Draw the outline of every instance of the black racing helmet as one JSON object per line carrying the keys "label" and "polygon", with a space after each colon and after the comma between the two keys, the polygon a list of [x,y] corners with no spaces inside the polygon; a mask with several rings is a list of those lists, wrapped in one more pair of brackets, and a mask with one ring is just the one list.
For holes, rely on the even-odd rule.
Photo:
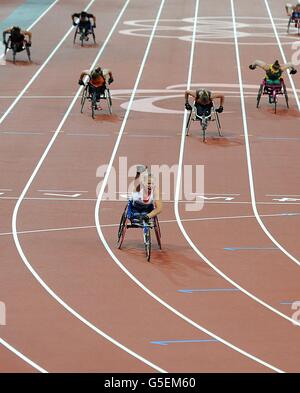
{"label": "black racing helmet", "polygon": [[83,18],[87,17],[87,12],[83,11],[80,13],[80,17]]}
{"label": "black racing helmet", "polygon": [[278,70],[280,69],[280,64],[278,60],[277,60],[272,64],[272,68],[277,71]]}
{"label": "black racing helmet", "polygon": [[18,26],[14,26],[11,28],[11,32],[17,34],[19,34],[21,32],[21,28]]}

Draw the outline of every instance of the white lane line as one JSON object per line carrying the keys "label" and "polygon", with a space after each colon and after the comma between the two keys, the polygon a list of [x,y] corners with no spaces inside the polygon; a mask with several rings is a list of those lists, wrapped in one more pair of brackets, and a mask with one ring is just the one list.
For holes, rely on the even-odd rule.
{"label": "white lane line", "polygon": [[[185,127],[187,115],[186,110],[183,117],[182,130],[182,134],[179,160],[177,181],[176,184],[176,195],[174,208],[175,210],[175,215],[180,229],[182,233],[191,247],[200,258],[205,262],[216,272],[227,281],[237,288],[241,290],[244,294],[248,296],[252,299],[283,318],[291,322],[293,322],[292,318],[290,318],[272,307],[243,288],[220,270],[200,251],[192,241],[188,235],[182,223],[181,218],[179,212],[179,199],[181,188],[182,169],[186,137],[185,136]],[[237,36],[233,0],[231,0],[232,17],[234,30],[235,40],[236,55],[239,66],[239,54],[237,42]],[[189,89],[191,80],[192,66],[192,61],[191,59],[189,74],[187,84],[187,89]],[[243,91],[240,78],[240,92],[242,98],[243,96]],[[241,76],[241,70],[238,66],[239,76]],[[274,369],[272,365],[267,365],[271,368]],[[284,372],[281,370],[277,369],[278,372]],[[242,101],[243,105],[244,103],[243,99]],[[300,323],[297,324],[300,326]]]}
{"label": "white lane line", "polygon": [[[35,278],[48,293],[51,296],[63,307],[75,317],[96,333],[133,357],[147,365],[158,372],[165,373],[166,371],[128,348],[98,328],[71,307],[50,288],[34,269],[27,258],[23,250],[18,237],[17,225],[18,211],[23,200],[45,159],[61,130],[68,116],[76,102],[79,95],[82,90],[82,86],[80,86],[77,91],[64,116],[39,161],[31,176],[23,190],[17,202],[13,212],[12,223],[12,229],[14,241],[19,254],[22,260],[28,269]],[[105,49],[130,2],[130,0],[127,0],[121,10],[96,57],[90,69],[93,69],[98,62]]]}
{"label": "white lane line", "polygon": [[[21,91],[9,107],[0,118],[0,124],[4,123],[3,122],[20,100],[28,89],[33,83],[41,73],[55,54],[70,34],[73,30],[75,26],[72,25],[67,32],[53,50],[44,62]],[[90,2],[85,9],[86,12],[96,0],[91,0]]]}
{"label": "white lane line", "polygon": [[80,196],[81,195],[80,193],[70,194],[64,194],[48,193],[44,193],[44,195],[48,196],[52,196],[63,197],[76,198]]}
{"label": "white lane line", "polygon": [[[30,30],[45,16],[52,8],[57,3],[58,3],[59,0],[55,0],[39,17],[28,27],[27,26],[26,30]],[[0,61],[1,59],[4,55],[4,52],[3,54],[1,50],[2,55],[1,53],[0,57]]]}
{"label": "white lane line", "polygon": [[0,338],[0,344],[1,344],[6,348],[13,353],[18,357],[35,369],[42,373],[48,373],[48,371],[43,368],[36,363],[34,362],[26,356],[11,345],[6,341],[4,339]]}
{"label": "white lane line", "polygon": [[42,192],[46,192],[63,193],[88,193],[89,191],[70,190],[65,190],[49,189],[42,189],[44,190],[42,190],[40,189],[36,191]]}
{"label": "white lane line", "polygon": [[[277,372],[283,372],[283,371],[269,364],[232,344],[211,332],[195,322],[174,308],[150,290],[131,273],[121,262],[112,251],[107,242],[101,229],[100,216],[100,206],[110,174],[122,137],[134,98],[148,55],[158,21],[156,18],[152,31],[146,52],[137,77],[136,82],[129,101],[116,143],[113,150],[111,158],[107,167],[106,173],[99,192],[95,208],[95,222],[99,236],[104,246],[111,257],[122,270],[126,274],[143,290],[154,299],[177,316],[196,328],[221,342],[226,346],[260,364]],[[199,5],[199,0],[195,0],[195,11],[193,31],[193,36],[191,53],[189,75],[189,79],[191,74],[191,65],[194,53],[195,38],[196,34],[197,20]],[[160,7],[162,7],[164,0],[163,0]]]}
{"label": "white lane line", "polygon": [[[53,232],[68,231],[86,229],[92,229],[96,228],[96,225],[92,225],[88,226],[76,226],[72,227],[50,228],[18,231],[18,234],[28,234],[48,232]],[[246,215],[242,216],[229,216],[213,217],[209,217],[186,219],[181,219],[181,222],[188,222],[211,221],[219,220],[238,219],[253,219],[256,217],[253,215]],[[262,216],[264,217],[277,217],[296,216],[300,216],[300,212],[298,213],[288,213],[268,214]],[[160,224],[177,223],[177,220],[173,220],[160,220]],[[115,224],[102,224],[101,227],[106,227],[110,228],[114,227],[118,227],[120,225],[117,223]],[[0,236],[5,236],[12,235],[12,232],[4,232],[0,234]]]}
{"label": "white lane line", "polygon": [[[264,0],[269,16],[273,29],[280,51],[282,58],[284,61],[284,63],[287,63],[287,60],[281,43],[277,30],[271,11],[267,0]],[[290,83],[292,87],[293,93],[295,97],[299,112],[300,110],[300,104],[299,97],[298,97],[295,85],[291,75],[287,72],[288,77],[290,81]]]}
{"label": "white lane line", "polygon": [[[261,219],[257,209],[256,202],[256,197],[255,193],[254,180],[252,168],[252,160],[251,156],[250,143],[248,135],[248,127],[246,111],[245,102],[243,95],[244,91],[240,60],[240,59],[237,30],[234,5],[234,0],[231,0],[232,15],[233,23],[235,45],[237,68],[238,76],[240,88],[241,102],[241,106],[243,125],[245,137],[245,143],[247,163],[248,175],[252,208],[255,216],[260,226],[263,231],[276,246],[290,259],[296,264],[300,267],[300,262],[283,247],[273,236],[266,227]],[[266,0],[265,1],[268,7]],[[300,323],[297,324],[300,326]]]}

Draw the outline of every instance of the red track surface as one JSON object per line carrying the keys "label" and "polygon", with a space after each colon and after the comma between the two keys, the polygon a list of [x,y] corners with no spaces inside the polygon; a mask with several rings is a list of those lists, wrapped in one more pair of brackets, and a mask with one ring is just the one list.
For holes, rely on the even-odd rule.
{"label": "red track surface", "polygon": [[[293,310],[280,302],[300,300],[300,267],[287,252],[300,261],[298,238],[300,216],[279,216],[283,213],[300,213],[297,201],[284,203],[272,200],[283,195],[299,195],[299,114],[293,91],[289,92],[291,109],[286,111],[282,103],[275,116],[264,98],[260,110],[255,109],[255,95],[245,97],[245,103],[257,210],[268,231],[287,250],[258,250],[276,247],[258,223],[252,209],[233,32],[224,45],[211,42],[196,42],[191,83],[195,86],[216,84],[226,92],[225,112],[221,118],[224,137],[219,139],[211,126],[208,135],[208,143],[203,145],[195,124],[185,142],[183,164],[205,165],[205,195],[238,194],[232,202],[207,202],[199,213],[186,213],[181,202],[179,211],[186,237],[176,222],[173,202],[166,202],[161,217],[163,251],[154,250],[150,264],[145,261],[139,232],[128,233],[123,250],[115,250],[116,229],[125,201],[101,201],[100,220],[108,247],[99,238],[94,221],[97,183],[96,168],[109,162],[125,114],[124,103],[129,101],[160,4],[159,0],[147,1],[131,0],[98,63],[112,69],[116,80],[111,89],[113,96],[113,115],[99,114],[93,121],[87,109],[80,115],[79,100],[71,111],[32,181],[16,217],[20,246],[18,252],[12,233],[12,218],[16,202],[34,171],[77,91],[76,83],[81,70],[91,65],[125,2],[121,0],[95,1],[89,10],[98,16],[97,36],[98,46],[72,46],[73,31],[0,125],[1,188],[8,189],[1,197],[0,249],[1,255],[0,298],[7,305],[7,326],[0,326],[0,337],[48,372],[154,372],[162,369],[171,372],[272,372],[275,368],[289,372],[299,372],[300,339],[299,330],[291,321]],[[113,165],[118,168],[119,157],[128,157],[128,166],[143,162],[170,166],[178,164],[181,143],[182,115],[131,111]],[[0,80],[1,85],[0,112],[4,113],[67,31],[70,13],[85,7],[88,2],[78,1],[59,1],[33,29],[32,65],[20,62],[16,66],[9,62],[1,67]],[[163,109],[182,110],[190,59],[191,40],[175,39],[176,31],[157,32],[174,38],[154,38],[137,90],[164,90],[169,86],[181,85],[180,98],[168,98],[156,104]],[[263,74],[249,71],[248,66],[255,58],[270,61],[281,58],[264,0],[247,1],[234,1],[237,22],[247,23],[246,31],[252,36],[238,38],[242,77],[246,92],[256,92],[258,88],[250,89],[246,85],[258,85]],[[166,0],[158,26],[166,25],[165,19],[179,21],[194,17],[196,1]],[[199,0],[199,18],[212,17],[232,23],[231,1]],[[6,348],[0,347],[1,371],[37,371]],[[123,22],[150,19],[150,29],[144,37],[120,34],[120,30],[131,28]],[[185,343],[163,346],[150,343],[159,340],[189,340],[212,339],[201,327],[227,342]],[[184,294],[177,291],[186,288],[239,288],[234,292],[199,292]],[[269,1],[273,18],[284,18],[284,1]],[[46,195],[42,190],[62,190],[66,193],[79,191],[81,196],[73,199]],[[268,29],[269,37],[254,36],[258,28],[252,24],[262,16]],[[96,327],[144,359],[134,357],[99,334]],[[47,288],[94,326],[89,326],[71,313],[48,292]],[[253,250],[227,251],[228,247],[253,247]],[[109,247],[123,267],[122,271],[107,251]],[[290,59],[293,53],[289,45],[284,45],[285,56]],[[134,281],[133,277],[150,290],[150,295]],[[293,80],[300,89],[298,73]],[[36,275],[24,263],[25,257]],[[191,240],[197,249],[198,255],[191,247]],[[182,35],[191,36],[192,32],[183,31]]]}

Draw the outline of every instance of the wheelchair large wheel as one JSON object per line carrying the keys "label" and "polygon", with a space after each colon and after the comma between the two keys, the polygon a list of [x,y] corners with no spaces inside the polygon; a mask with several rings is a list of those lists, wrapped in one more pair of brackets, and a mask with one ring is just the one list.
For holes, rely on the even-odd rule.
{"label": "wheelchair large wheel", "polygon": [[287,29],[287,33],[289,33],[290,29],[290,25],[291,25],[292,18],[290,16],[288,23]]}
{"label": "wheelchair large wheel", "polygon": [[92,29],[92,35],[94,43],[95,44],[96,44],[96,40],[95,36],[94,29]]}
{"label": "wheelchair large wheel", "polygon": [[16,61],[17,45],[18,44],[12,44],[11,48],[12,50],[13,58],[13,62],[15,65]]}
{"label": "wheelchair large wheel", "polygon": [[289,107],[289,100],[287,90],[285,84],[283,86],[283,92],[284,94],[287,107],[288,109]]}
{"label": "wheelchair large wheel", "polygon": [[148,226],[147,230],[144,230],[144,240],[145,250],[146,258],[148,262],[150,261],[151,253],[151,231],[149,227]]}
{"label": "wheelchair large wheel", "polygon": [[160,250],[162,249],[161,240],[161,234],[160,229],[159,222],[157,217],[154,217],[154,229],[158,245]]}
{"label": "wheelchair large wheel", "polygon": [[106,89],[105,94],[108,107],[109,113],[112,114],[112,102],[110,93],[109,89]]}
{"label": "wheelchair large wheel", "polygon": [[261,84],[257,95],[257,103],[256,107],[259,108],[259,106],[260,102],[264,87],[263,84]]}
{"label": "wheelchair large wheel", "polygon": [[26,51],[28,58],[29,62],[31,62],[31,55],[30,50],[28,46],[26,46]]}
{"label": "wheelchair large wheel", "polygon": [[86,87],[83,89],[81,100],[81,113],[83,113],[83,110],[85,103],[86,100],[88,95],[88,86],[84,86]]}
{"label": "wheelchair large wheel", "polygon": [[75,44],[77,35],[78,35],[78,29],[79,31],[78,25],[75,30],[73,41],[73,44]]}
{"label": "wheelchair large wheel", "polygon": [[122,215],[119,226],[118,231],[117,245],[120,250],[121,248],[122,245],[124,240],[127,227],[127,223],[126,225],[127,219],[127,207],[126,207]]}
{"label": "wheelchair large wheel", "polygon": [[95,119],[95,111],[97,106],[96,93],[93,93],[92,95],[91,102],[92,118]]}
{"label": "wheelchair large wheel", "polygon": [[192,111],[193,110],[189,111],[188,119],[186,125],[186,136],[190,135],[189,134],[189,130],[192,119]]}

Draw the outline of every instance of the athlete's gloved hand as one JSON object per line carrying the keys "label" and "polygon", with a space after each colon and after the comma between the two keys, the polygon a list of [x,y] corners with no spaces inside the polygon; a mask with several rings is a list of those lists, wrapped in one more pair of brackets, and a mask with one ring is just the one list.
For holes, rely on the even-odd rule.
{"label": "athlete's gloved hand", "polygon": [[218,113],[222,113],[224,109],[223,106],[220,106],[220,107],[216,109],[217,114]]}
{"label": "athlete's gloved hand", "polygon": [[92,24],[94,25],[91,27],[96,28],[96,24]]}
{"label": "athlete's gloved hand", "polygon": [[149,216],[147,215],[146,214],[143,218],[144,222],[147,224],[149,224],[150,220]]}
{"label": "athlete's gloved hand", "polygon": [[80,79],[78,82],[78,84],[84,86],[85,85],[83,80]]}
{"label": "athlete's gloved hand", "polygon": [[296,75],[297,71],[295,68],[292,68],[290,72],[290,74],[294,75],[295,73]]}
{"label": "athlete's gloved hand", "polygon": [[26,47],[31,47],[31,42],[27,42],[26,45]]}
{"label": "athlete's gloved hand", "polygon": [[114,81],[113,77],[110,77],[108,81],[108,83],[109,85],[114,82]]}
{"label": "athlete's gloved hand", "polygon": [[255,70],[256,68],[256,66],[251,64],[250,66],[249,64],[249,68],[252,70]]}
{"label": "athlete's gloved hand", "polygon": [[77,26],[77,23],[75,22],[73,22],[73,26],[77,27],[75,26]]}
{"label": "athlete's gloved hand", "polygon": [[185,106],[186,110],[191,111],[192,110],[192,106],[188,103],[185,103]]}

